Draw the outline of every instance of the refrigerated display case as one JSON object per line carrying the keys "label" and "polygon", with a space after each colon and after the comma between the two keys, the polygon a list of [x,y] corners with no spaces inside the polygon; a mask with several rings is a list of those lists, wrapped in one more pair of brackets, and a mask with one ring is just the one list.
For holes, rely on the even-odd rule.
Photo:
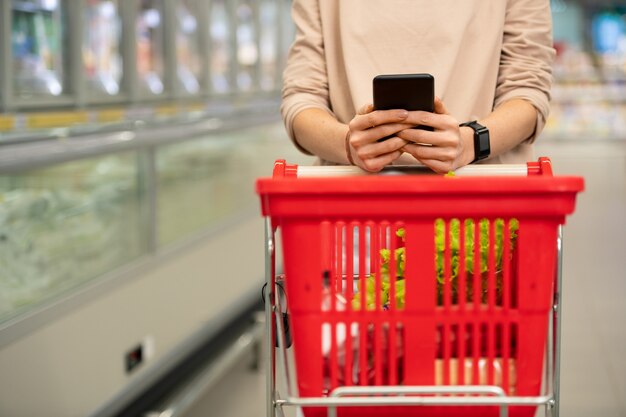
{"label": "refrigerated display case", "polygon": [[214,93],[221,94],[225,94],[233,90],[231,72],[233,68],[233,22],[229,10],[229,6],[226,0],[212,0],[210,6],[210,23],[209,25],[210,37],[209,69],[211,82],[211,88]]}
{"label": "refrigerated display case", "polygon": [[19,98],[25,98],[46,96],[51,97],[59,96],[66,91],[64,65],[66,58],[66,49],[64,45],[64,18],[66,3],[61,0],[11,0],[11,37],[13,85],[15,96]]}
{"label": "refrigerated display case", "polygon": [[0,324],[56,297],[60,294],[69,292],[97,277],[149,253],[217,226],[243,209],[254,205],[254,196],[250,185],[263,165],[258,160],[271,161],[278,147],[290,148],[290,142],[276,139],[284,136],[282,125],[276,124],[277,102],[271,107],[264,101],[252,110],[225,116],[210,123],[199,121],[170,126],[148,125],[138,132],[122,131],[28,142],[0,143]]}
{"label": "refrigerated display case", "polygon": [[183,0],[176,3],[176,50],[177,78],[179,90],[186,94],[197,94],[200,90],[200,81],[202,77],[202,63],[200,41],[200,27],[197,17],[199,10],[199,2],[192,0]]}
{"label": "refrigerated display case", "polygon": [[[241,184],[252,183],[254,179],[253,170],[256,164],[250,164],[251,157],[250,152],[262,157],[261,143],[267,144],[271,142],[266,129],[251,128],[218,134],[213,137],[188,143],[175,144],[160,148],[156,155],[158,178],[158,205],[160,209],[158,215],[159,245],[167,245],[193,233],[218,224],[239,208],[254,205],[253,195],[241,189]],[[271,132],[281,134],[273,128],[269,128]]]}
{"label": "refrigerated display case", "polygon": [[83,67],[89,93],[95,96],[101,95],[114,96],[119,93],[123,74],[123,60],[121,51],[122,29],[119,0],[87,0],[84,6],[84,32],[82,50]]}
{"label": "refrigerated display case", "polygon": [[[142,129],[22,143],[0,143],[0,375],[11,376],[10,390],[0,390],[0,415],[68,415],[113,416],[132,400],[236,316],[251,308],[258,301],[263,267],[263,254],[255,249],[263,234],[252,185],[254,178],[266,174],[277,154],[304,163],[306,159],[290,143],[277,116],[277,102],[271,107],[265,102],[239,114],[233,113],[213,123],[202,121],[163,125],[146,125]],[[138,346],[153,347],[136,371],[125,368],[127,353]],[[15,371],[14,367],[27,361],[32,365]]]}
{"label": "refrigerated display case", "polygon": [[164,82],[165,73],[164,54],[164,18],[163,20],[164,7],[163,0],[137,0],[138,11],[135,24],[136,42],[136,66],[142,95],[159,95],[163,93],[165,89]]}
{"label": "refrigerated display case", "polygon": [[72,162],[49,168],[39,169],[13,175],[0,175],[0,323],[69,291],[100,275],[135,259],[145,250],[140,227],[140,195],[138,179],[137,155],[134,151]]}
{"label": "refrigerated display case", "polygon": [[[62,107],[66,111],[97,109],[101,104],[131,105],[131,111],[169,116],[178,112],[174,110],[136,109],[166,100],[189,100],[212,95],[216,100],[196,104],[206,108],[240,93],[239,102],[256,93],[278,94],[281,75],[288,49],[294,37],[295,30],[290,15],[291,0],[181,0],[177,1],[153,0],[9,0],[0,3],[0,61],[9,63],[0,70],[0,112],[19,112],[23,110],[46,109],[42,113]],[[24,115],[16,125],[15,130],[30,130],[29,115]],[[57,121],[46,127],[57,128],[63,124]],[[2,123],[0,131],[10,130]],[[97,114],[87,119],[100,120]]]}
{"label": "refrigerated display case", "polygon": [[158,178],[158,204],[160,208],[158,215],[159,235],[159,244],[166,245],[194,232],[217,222],[236,207],[233,200],[236,192],[236,177],[237,171],[233,172],[231,146],[232,146],[226,133],[224,137],[211,138],[190,143],[174,144],[158,150],[156,155]]}

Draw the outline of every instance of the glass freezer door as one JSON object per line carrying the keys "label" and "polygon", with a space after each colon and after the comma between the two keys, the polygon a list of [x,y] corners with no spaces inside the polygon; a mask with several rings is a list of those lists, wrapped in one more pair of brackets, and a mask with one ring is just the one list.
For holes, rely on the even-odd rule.
{"label": "glass freezer door", "polygon": [[164,89],[164,57],[163,0],[138,0],[138,13],[136,21],[136,31],[137,53],[136,53],[138,77],[144,94],[158,95],[163,93]]}
{"label": "glass freezer door", "polygon": [[122,28],[118,0],[87,0],[84,11],[84,22],[85,20],[82,52],[83,66],[89,90],[96,95],[101,94],[112,96],[118,94],[123,73],[123,63],[120,51],[121,47],[121,38]]}
{"label": "glass freezer door", "polygon": [[236,32],[237,46],[237,61],[238,65],[237,80],[238,91],[249,92],[255,89],[256,68],[259,57],[257,33],[254,15],[255,11],[253,2],[246,0],[240,0],[236,8],[237,28]]}
{"label": "glass freezer door", "polygon": [[263,91],[272,91],[276,88],[277,72],[278,29],[278,15],[279,11],[276,0],[263,0],[260,5],[260,13],[261,39],[260,43],[261,61],[261,73],[260,86]]}
{"label": "glass freezer door", "polygon": [[0,174],[0,323],[27,312],[44,303],[67,294],[89,281],[137,258],[145,251],[146,244],[141,233],[142,200],[138,156],[134,151],[69,162],[46,168],[15,174]]}
{"label": "glass freezer door", "polygon": [[200,34],[198,21],[195,16],[196,12],[195,3],[193,0],[182,0],[176,6],[176,18],[177,22],[176,43],[177,69],[177,77],[180,90],[185,93],[190,94],[195,94],[199,92],[200,88],[199,81],[201,77],[201,73]]}
{"label": "glass freezer door", "polygon": [[218,94],[224,94],[231,91],[231,86],[230,77],[232,66],[231,44],[232,40],[232,25],[229,17],[228,8],[225,0],[213,0],[211,4],[210,22],[209,26],[210,34],[210,43],[209,66],[212,91]]}
{"label": "glass freezer door", "polygon": [[16,96],[25,98],[35,96],[60,96],[64,90],[64,74],[63,67],[64,59],[63,30],[63,3],[59,0],[12,0],[11,5],[12,22],[11,35],[13,66],[13,80]]}

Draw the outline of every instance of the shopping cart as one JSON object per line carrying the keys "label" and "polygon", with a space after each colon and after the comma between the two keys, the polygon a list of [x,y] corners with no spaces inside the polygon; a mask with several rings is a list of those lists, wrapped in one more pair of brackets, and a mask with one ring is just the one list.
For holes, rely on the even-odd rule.
{"label": "shopping cart", "polygon": [[[355,167],[300,167],[277,160],[272,178],[258,179],[257,188],[266,222],[266,303],[268,367],[267,374],[267,416],[283,415],[283,406],[302,406],[305,416],[532,416],[543,405],[547,415],[558,415],[559,383],[559,298],[561,290],[561,225],[574,210],[576,194],[583,189],[583,178],[553,176],[549,158],[540,158],[538,162],[518,165],[466,166],[451,176],[411,174],[421,169],[392,167],[377,175],[367,175]],[[276,230],[280,230],[284,275],[276,276]],[[284,397],[278,388],[279,377],[287,385]]]}

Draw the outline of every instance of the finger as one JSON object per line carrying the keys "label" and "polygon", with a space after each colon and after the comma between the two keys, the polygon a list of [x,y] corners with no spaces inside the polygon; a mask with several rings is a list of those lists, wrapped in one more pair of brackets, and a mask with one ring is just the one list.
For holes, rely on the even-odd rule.
{"label": "finger", "polygon": [[366,104],[360,108],[357,112],[357,115],[364,115],[370,113],[374,110],[374,108],[372,104]]}
{"label": "finger", "polygon": [[402,152],[399,150],[398,150],[385,154],[377,156],[379,157],[368,159],[363,161],[363,168],[370,172],[378,172],[386,166],[390,164],[401,156]]}
{"label": "finger", "polygon": [[404,122],[412,124],[416,126],[420,125],[433,127],[436,130],[445,130],[458,128],[458,124],[455,118],[450,115],[446,114],[433,113],[421,111],[411,111]]}
{"label": "finger", "polygon": [[357,115],[350,123],[350,130],[363,130],[375,127],[382,124],[391,123],[396,123],[404,121],[408,117],[408,112],[405,110],[378,110],[380,111],[375,111],[362,115]]}
{"label": "finger", "polygon": [[458,145],[458,137],[453,132],[440,130],[430,131],[422,129],[406,129],[398,133],[395,135],[409,142],[422,145],[429,145],[442,148],[456,148]]}
{"label": "finger", "polygon": [[448,110],[443,102],[439,97],[435,97],[434,106],[435,113],[440,114],[449,114]]}
{"label": "finger", "polygon": [[358,148],[356,151],[357,156],[362,160],[375,159],[381,155],[393,152],[398,150],[404,147],[407,143],[407,142],[397,137],[393,137],[383,142],[374,142]]}
{"label": "finger", "polygon": [[357,130],[352,132],[350,136],[350,143],[355,149],[382,141],[381,139],[396,136],[398,132],[411,128],[411,125],[399,123],[393,123],[389,124],[384,124],[376,127],[363,130]]}
{"label": "finger", "polygon": [[407,144],[401,149],[408,153],[420,161],[424,159],[438,159],[437,151],[434,147],[430,146],[425,146],[413,144]]}
{"label": "finger", "polygon": [[410,129],[414,126],[406,123],[387,123],[368,130],[368,134],[369,133],[374,136],[376,141],[380,141],[381,139],[388,138],[391,136],[397,136],[397,132],[401,132],[404,130]]}
{"label": "finger", "polygon": [[410,154],[417,159],[421,161],[428,160],[436,160],[442,162],[453,162],[456,156],[456,154],[452,148],[443,148],[431,146],[426,146],[414,144],[407,144],[401,149]]}
{"label": "finger", "polygon": [[432,170],[437,173],[444,174],[454,170],[452,163],[448,162],[444,162],[437,160],[426,159],[424,160],[420,160],[423,164]]}
{"label": "finger", "polygon": [[412,129],[406,129],[401,131],[396,134],[398,137],[415,144],[441,145],[440,132],[433,132],[421,129],[410,128]]}

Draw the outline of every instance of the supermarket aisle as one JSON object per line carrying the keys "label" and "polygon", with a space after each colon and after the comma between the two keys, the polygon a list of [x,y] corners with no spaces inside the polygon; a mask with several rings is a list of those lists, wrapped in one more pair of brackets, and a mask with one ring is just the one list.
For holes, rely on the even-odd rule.
{"label": "supermarket aisle", "polygon": [[625,141],[593,143],[591,139],[586,142],[547,144],[538,147],[537,153],[551,155],[557,173],[584,175],[586,183],[586,191],[580,195],[576,213],[568,222],[564,232],[564,307],[562,363],[562,416],[626,416],[626,327],[623,322],[626,317],[626,306],[622,300],[626,291],[624,250],[626,246],[626,149]]}
{"label": "supermarket aisle", "polygon": [[[552,158],[557,173],[583,175],[586,181],[586,191],[579,197],[577,211],[569,220],[564,231],[564,309],[562,361],[562,386],[561,417],[585,417],[589,416],[620,417],[626,416],[626,327],[623,322],[626,317],[626,304],[622,301],[626,290],[624,250],[626,243],[626,141],[594,143],[544,143],[537,147],[537,155],[547,155]],[[251,417],[264,415],[264,376],[260,373],[250,371],[247,363],[243,362],[189,413],[187,417]]]}

